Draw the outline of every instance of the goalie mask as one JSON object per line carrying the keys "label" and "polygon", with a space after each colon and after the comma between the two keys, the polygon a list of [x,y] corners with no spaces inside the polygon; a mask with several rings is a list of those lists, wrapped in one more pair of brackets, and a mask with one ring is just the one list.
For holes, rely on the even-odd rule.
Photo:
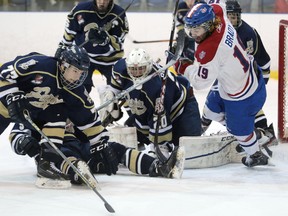
{"label": "goalie mask", "polygon": [[241,16],[242,10],[238,1],[233,0],[230,0],[226,1],[226,8],[227,16],[234,28],[237,30],[237,29],[241,24]]}
{"label": "goalie mask", "polygon": [[89,55],[88,54],[84,48],[80,48],[77,46],[73,46],[66,49],[66,50],[62,52],[59,60],[60,62],[60,81],[63,87],[65,87],[70,90],[74,89],[78,87],[83,84],[87,76],[90,63]]}
{"label": "goalie mask", "polygon": [[152,68],[153,63],[152,59],[148,53],[143,49],[139,48],[136,48],[131,51],[126,59],[126,63],[128,75],[131,77],[134,83],[140,82],[142,80],[149,74]]}
{"label": "goalie mask", "polygon": [[214,31],[214,28],[215,14],[212,7],[209,5],[205,3],[198,3],[189,11],[184,19],[185,24],[184,28],[186,33],[188,37],[192,38],[198,43],[202,42],[202,41]]}

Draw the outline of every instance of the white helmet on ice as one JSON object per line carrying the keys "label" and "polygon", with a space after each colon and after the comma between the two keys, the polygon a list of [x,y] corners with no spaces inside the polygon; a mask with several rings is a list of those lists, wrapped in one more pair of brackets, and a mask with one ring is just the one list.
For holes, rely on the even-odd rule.
{"label": "white helmet on ice", "polygon": [[145,78],[150,72],[152,68],[153,63],[152,59],[148,53],[143,49],[139,48],[136,48],[131,51],[126,59],[126,61],[127,71],[130,77],[132,78],[133,82],[138,82]]}

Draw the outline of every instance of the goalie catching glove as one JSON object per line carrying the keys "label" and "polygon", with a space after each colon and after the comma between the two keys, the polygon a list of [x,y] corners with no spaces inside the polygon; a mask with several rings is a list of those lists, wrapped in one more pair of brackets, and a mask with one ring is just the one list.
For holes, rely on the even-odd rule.
{"label": "goalie catching glove", "polygon": [[[100,118],[103,126],[105,127],[110,123],[114,121],[117,121],[122,118],[123,114],[123,113],[121,110],[121,108],[118,103],[118,100],[112,102],[111,103],[99,111]],[[99,87],[98,90],[100,96],[100,100],[101,104],[113,99],[115,96],[114,92],[113,92],[109,86],[104,86],[106,87],[101,86],[103,87]]]}
{"label": "goalie catching glove", "polygon": [[105,170],[106,174],[110,176],[110,175],[115,174],[118,170],[118,159],[116,154],[112,148],[108,145],[107,139],[108,138],[104,137],[97,143],[93,145],[91,145],[90,150],[90,151],[92,158],[95,157],[97,161],[100,157],[102,161],[105,168]]}

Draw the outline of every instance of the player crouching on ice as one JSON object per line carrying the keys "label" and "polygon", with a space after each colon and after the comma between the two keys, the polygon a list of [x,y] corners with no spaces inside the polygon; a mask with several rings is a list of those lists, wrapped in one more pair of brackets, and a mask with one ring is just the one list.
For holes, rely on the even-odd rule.
{"label": "player crouching on ice", "polygon": [[[128,168],[132,172],[136,174],[145,175],[147,174],[151,177],[155,177],[160,176],[168,178],[181,178],[184,166],[185,157],[182,151],[174,151],[166,163],[162,163],[157,159],[137,150],[130,148],[115,142],[108,142],[107,147],[111,158],[117,165],[122,164]],[[60,149],[65,155],[85,176],[92,185],[98,184],[93,174],[102,173],[109,175],[113,174],[110,166],[106,159],[100,154],[96,157],[92,156],[90,152],[90,142],[82,142],[73,134],[74,130],[71,123],[66,125],[66,130],[64,139]],[[41,138],[37,132],[24,127],[20,124],[16,123],[13,128],[10,134],[11,145],[14,152],[20,155],[38,156],[39,152],[39,141]],[[72,184],[82,184],[83,180],[76,174],[74,170],[70,167],[68,162],[64,160],[59,160],[54,167],[55,172],[61,172],[69,177]],[[57,187],[51,181],[42,185],[36,184],[38,187],[49,188]],[[58,184],[57,188],[60,188]]]}
{"label": "player crouching on ice", "polygon": [[190,81],[192,86],[197,90],[207,88],[213,84],[215,80],[218,80],[219,96],[219,100],[213,100],[212,96],[208,102],[209,109],[214,113],[218,113],[214,120],[225,124],[229,133],[235,136],[241,146],[248,155],[242,158],[242,163],[246,166],[251,167],[259,165],[268,165],[269,158],[260,150],[256,135],[254,131],[254,120],[257,113],[262,107],[266,99],[266,92],[265,83],[260,69],[254,60],[253,56],[247,54],[240,41],[236,31],[227,18],[225,11],[220,4],[197,4],[188,12],[185,21],[185,31],[187,35],[193,38],[198,45],[195,53],[195,57],[199,65],[192,65],[187,67],[184,74]]}

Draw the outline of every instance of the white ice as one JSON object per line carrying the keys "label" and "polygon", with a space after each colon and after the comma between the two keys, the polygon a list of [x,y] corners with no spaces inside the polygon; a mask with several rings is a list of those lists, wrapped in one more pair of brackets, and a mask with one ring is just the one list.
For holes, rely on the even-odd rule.
{"label": "white ice", "polygon": [[[288,144],[282,144],[273,148],[274,154],[273,161],[276,166],[248,168],[241,164],[230,164],[214,168],[184,170],[182,179],[177,180],[134,175],[122,167],[116,176],[96,175],[102,189],[99,192],[116,211],[115,216],[187,216],[239,216],[269,216],[273,215],[282,216],[288,216]],[[1,136],[0,155],[0,216],[74,216],[113,215],[105,209],[103,201],[91,190],[84,186],[73,186],[69,189],[65,190],[37,189],[34,184],[36,177],[36,168],[33,160],[26,156],[19,156],[13,153],[8,142],[9,127]],[[269,123],[273,122],[277,132],[277,89],[278,85],[276,80],[270,80],[267,87],[268,97],[264,109],[268,119]],[[205,99],[206,91],[197,91],[196,95],[201,110]],[[96,86],[103,81],[99,74],[95,79]],[[210,130],[217,132],[219,125],[213,124]]]}

